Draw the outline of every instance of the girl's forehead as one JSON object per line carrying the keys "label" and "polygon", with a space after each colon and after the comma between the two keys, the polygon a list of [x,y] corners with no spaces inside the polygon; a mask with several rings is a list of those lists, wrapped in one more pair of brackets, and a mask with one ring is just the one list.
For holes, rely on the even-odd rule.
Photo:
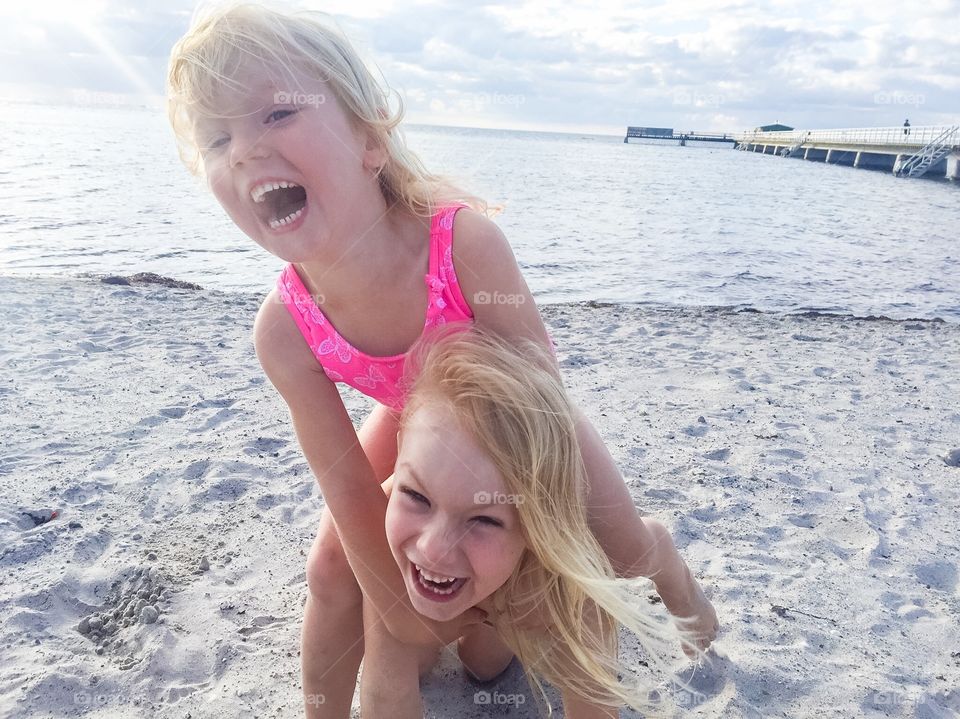
{"label": "girl's forehead", "polygon": [[402,430],[403,439],[400,453],[416,467],[420,465],[440,468],[446,473],[461,477],[469,475],[471,486],[483,485],[492,488],[502,488],[503,481],[492,457],[462,425],[453,410],[444,404],[431,402],[420,406],[411,414]]}
{"label": "girl's forehead", "polygon": [[256,60],[249,60],[238,65],[229,77],[224,77],[213,85],[206,104],[215,111],[214,114],[221,117],[232,117],[254,112],[270,105],[288,103],[290,98],[322,83],[311,79],[308,74],[300,71],[293,67],[280,67]]}

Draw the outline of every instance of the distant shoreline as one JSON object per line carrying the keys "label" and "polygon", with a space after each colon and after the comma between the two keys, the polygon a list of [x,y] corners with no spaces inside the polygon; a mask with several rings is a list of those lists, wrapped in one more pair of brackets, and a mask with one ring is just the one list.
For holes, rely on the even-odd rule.
{"label": "distant shoreline", "polygon": [[[643,301],[627,302],[613,302],[598,300],[577,300],[554,302],[538,302],[538,307],[629,308],[643,308],[663,312],[694,312],[728,314],[754,313],[773,317],[840,320],[872,322],[951,324],[956,326],[960,321],[938,317],[892,317],[881,314],[858,315],[853,313],[831,311],[814,308],[800,308],[790,311],[762,309],[741,305],[685,305]],[[243,296],[252,301],[260,302],[267,291],[262,296],[254,293],[206,288],[198,284],[147,272],[130,275],[119,275],[95,273],[86,273],[65,278],[52,278],[43,274],[31,277],[16,275],[0,275],[0,282],[10,279],[21,280],[40,280],[54,282],[74,281],[85,283],[101,283],[118,287],[146,288],[157,287]]]}

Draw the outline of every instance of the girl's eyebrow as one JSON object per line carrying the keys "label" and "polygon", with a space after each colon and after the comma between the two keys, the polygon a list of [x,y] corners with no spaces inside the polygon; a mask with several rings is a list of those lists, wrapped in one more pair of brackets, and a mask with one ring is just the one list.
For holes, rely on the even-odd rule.
{"label": "girl's eyebrow", "polygon": [[396,466],[396,469],[405,469],[412,478],[417,485],[422,488],[423,484],[411,465],[410,465],[408,461],[403,461]]}

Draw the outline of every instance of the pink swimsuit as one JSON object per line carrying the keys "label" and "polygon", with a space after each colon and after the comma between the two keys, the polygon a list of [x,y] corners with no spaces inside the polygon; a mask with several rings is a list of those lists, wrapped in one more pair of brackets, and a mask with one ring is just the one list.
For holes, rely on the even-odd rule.
{"label": "pink swimsuit", "polygon": [[[403,375],[406,353],[385,357],[370,356],[357,349],[341,336],[313,300],[291,262],[283,270],[277,280],[279,294],[325,373],[332,381],[345,383],[394,410],[401,410],[405,399],[398,383]],[[457,204],[440,208],[431,219],[429,271],[425,278],[429,293],[424,329],[452,322],[473,321],[473,313],[462,295],[452,262],[452,229],[456,212],[467,205]]]}

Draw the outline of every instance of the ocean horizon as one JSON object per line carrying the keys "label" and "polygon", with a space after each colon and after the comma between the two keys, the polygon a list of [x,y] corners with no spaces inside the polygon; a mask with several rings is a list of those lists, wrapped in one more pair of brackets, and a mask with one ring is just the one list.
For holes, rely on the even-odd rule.
{"label": "ocean horizon", "polygon": [[[888,173],[736,152],[726,147],[624,142],[622,136],[523,130],[504,130],[404,124],[407,141],[431,170],[457,179],[463,188],[505,208],[496,220],[508,237],[537,303],[596,302],[732,308],[768,312],[841,314],[960,321],[960,252],[956,240],[960,217],[956,182],[897,178]],[[284,264],[240,233],[207,190],[181,166],[165,115],[156,109],[19,103],[0,104],[0,125],[9,144],[0,157],[1,274],[15,276],[107,276],[148,272],[224,291],[267,293]]]}

